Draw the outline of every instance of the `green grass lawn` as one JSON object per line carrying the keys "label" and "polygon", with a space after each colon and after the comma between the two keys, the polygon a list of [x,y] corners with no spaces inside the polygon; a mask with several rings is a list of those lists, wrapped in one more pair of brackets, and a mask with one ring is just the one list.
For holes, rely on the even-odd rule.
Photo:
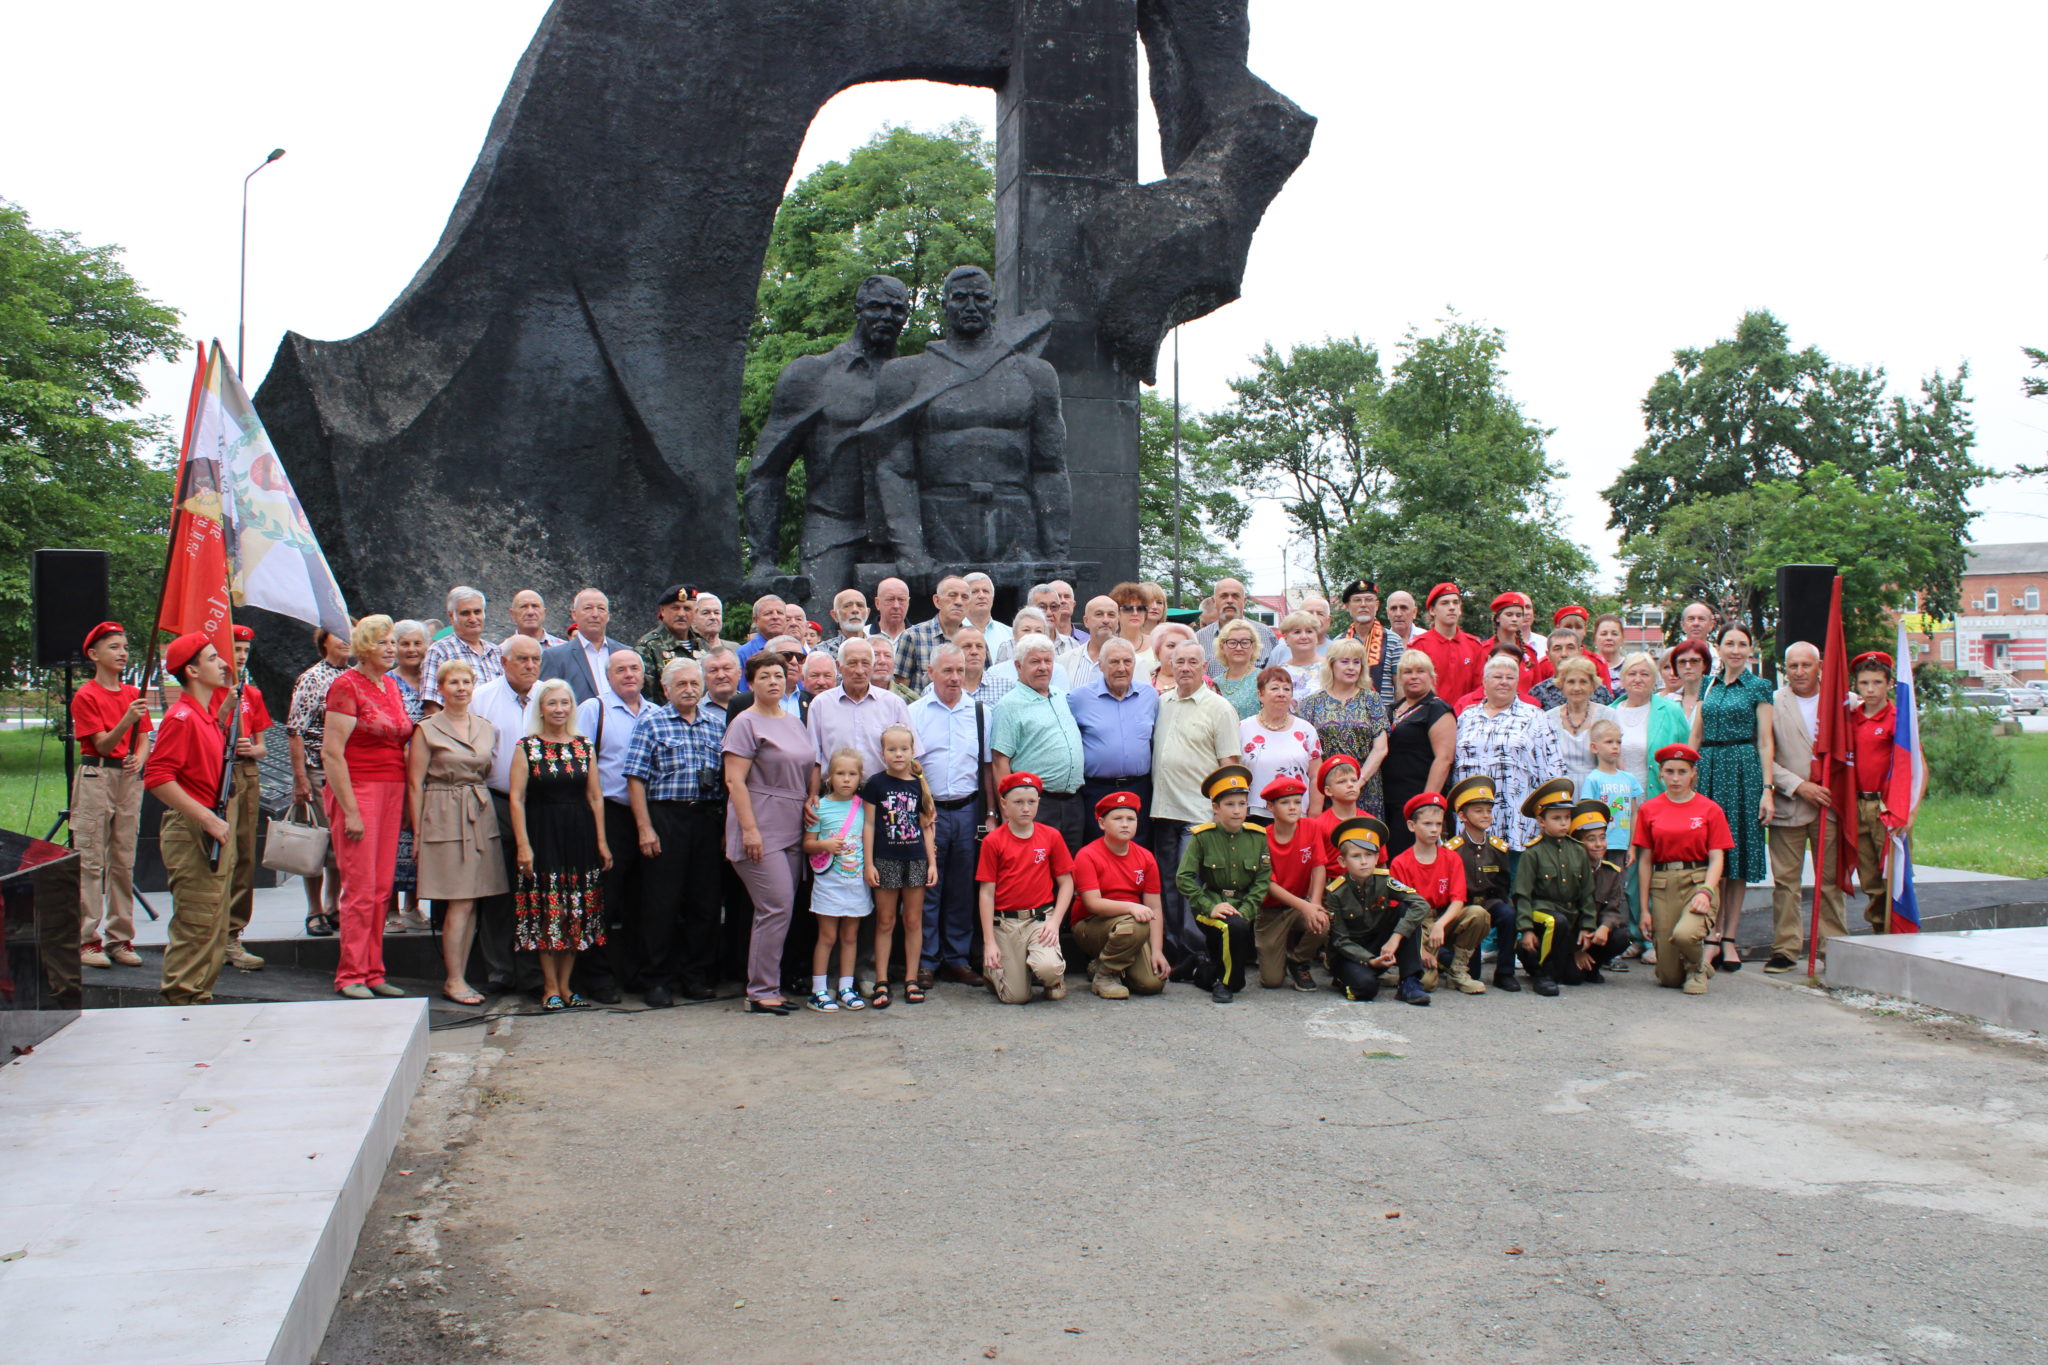
{"label": "green grass lawn", "polygon": [[2048,800],[2048,734],[2001,736],[1997,742],[2011,747],[2014,758],[2013,780],[2002,791],[1990,796],[1931,796],[1924,801],[1915,829],[1913,852],[1915,863],[2029,878],[2048,877]]}
{"label": "green grass lawn", "polygon": [[54,727],[0,731],[0,827],[43,837],[65,802],[63,760],[58,733]]}

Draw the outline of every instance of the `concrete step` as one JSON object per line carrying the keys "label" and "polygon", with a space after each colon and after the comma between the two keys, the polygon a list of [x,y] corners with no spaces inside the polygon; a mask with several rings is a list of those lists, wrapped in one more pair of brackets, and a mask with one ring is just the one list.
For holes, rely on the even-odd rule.
{"label": "concrete step", "polygon": [[[224,968],[214,988],[215,1004],[249,1004],[334,1001],[333,962],[297,964],[272,958],[263,945],[251,944],[249,950],[267,959],[264,969],[243,972],[231,966]],[[83,1004],[86,1009],[161,1007],[162,949],[138,945],[141,967],[83,968]],[[387,954],[388,981],[428,1004],[431,1023],[437,1025],[476,1017],[483,1007],[465,1008],[441,998],[438,962],[431,978],[400,972]]]}

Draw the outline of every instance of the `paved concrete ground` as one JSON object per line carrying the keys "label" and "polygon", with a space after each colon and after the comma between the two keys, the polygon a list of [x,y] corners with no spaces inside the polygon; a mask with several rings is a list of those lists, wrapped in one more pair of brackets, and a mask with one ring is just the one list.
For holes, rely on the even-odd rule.
{"label": "paved concrete ground", "polygon": [[1227,1009],[1182,986],[1155,1000],[1099,1002],[1076,979],[1068,1002],[1009,1009],[954,986],[921,1006],[844,1016],[746,1017],[730,1006],[521,1019],[509,1036],[440,1035],[444,1047],[369,1224],[321,1358],[330,1361],[971,1361],[2010,1361],[2048,1357],[2043,1246],[2048,1227],[2048,1052],[1959,1022],[1930,1024],[1853,1009],[1750,967],[1697,999],[1654,988],[1643,968],[1558,998],[1440,996],[1430,1009],[1255,990]]}

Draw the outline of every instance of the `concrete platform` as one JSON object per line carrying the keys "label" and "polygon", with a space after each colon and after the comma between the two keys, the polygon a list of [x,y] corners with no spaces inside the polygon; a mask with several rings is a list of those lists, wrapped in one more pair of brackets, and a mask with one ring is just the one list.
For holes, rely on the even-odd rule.
{"label": "concrete platform", "polygon": [[0,1073],[0,1314],[7,1358],[60,1365],[246,1365],[304,1365],[318,1350],[364,1221],[398,1138],[427,1059],[427,1011],[420,999],[91,1011]]}
{"label": "concrete platform", "polygon": [[1828,987],[1864,990],[1974,1017],[2007,1028],[2048,1033],[2048,928],[2028,927],[1878,936],[1863,935],[1834,939],[1829,946],[1825,977]]}

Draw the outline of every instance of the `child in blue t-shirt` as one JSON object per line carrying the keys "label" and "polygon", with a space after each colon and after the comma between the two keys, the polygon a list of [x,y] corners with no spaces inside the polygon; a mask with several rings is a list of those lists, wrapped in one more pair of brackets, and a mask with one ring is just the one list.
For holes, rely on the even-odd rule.
{"label": "child in blue t-shirt", "polygon": [[1610,810],[1607,838],[1608,856],[1622,866],[1629,907],[1628,923],[1632,937],[1637,937],[1637,947],[1629,956],[1638,956],[1641,947],[1637,879],[1630,867],[1635,853],[1631,843],[1635,812],[1647,796],[1642,782],[1631,773],[1619,769],[1623,733],[1618,723],[1610,719],[1595,720],[1589,734],[1589,745],[1597,766],[1581,782],[1578,796],[1602,800]]}
{"label": "child in blue t-shirt", "polygon": [[[865,1009],[867,1005],[855,988],[854,973],[859,924],[873,909],[865,873],[864,832],[867,810],[858,793],[863,774],[863,757],[854,749],[842,748],[831,755],[817,806],[817,817],[803,842],[803,851],[810,856],[813,874],[811,910],[817,921],[817,938],[813,952],[813,990],[806,1007],[822,1012]],[[837,995],[828,989],[828,970],[835,944],[840,957]]]}

